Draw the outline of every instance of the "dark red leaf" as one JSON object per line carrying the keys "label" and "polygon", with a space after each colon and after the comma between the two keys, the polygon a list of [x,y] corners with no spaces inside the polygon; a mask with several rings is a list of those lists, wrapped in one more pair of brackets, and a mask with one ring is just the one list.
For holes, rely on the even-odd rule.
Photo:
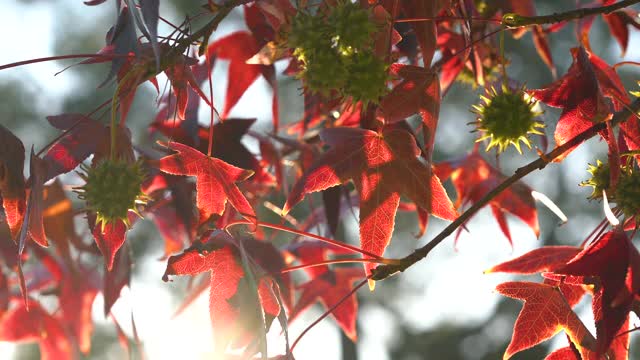
{"label": "dark red leaf", "polygon": [[48,242],[45,234],[43,220],[43,197],[45,177],[47,170],[47,166],[45,161],[36,156],[32,149],[30,164],[30,176],[29,180],[30,188],[27,208],[28,206],[28,234],[35,242],[44,247],[48,246]]}
{"label": "dark red leaf", "polygon": [[126,245],[121,250],[117,252],[111,270],[105,268],[103,288],[104,302],[104,313],[105,317],[109,314],[112,307],[120,296],[121,291],[125,286],[129,286],[131,277],[132,263],[130,251],[129,247]]}
{"label": "dark red leaf", "polygon": [[[426,67],[429,68],[436,49],[436,39],[437,33],[435,20],[431,21],[426,21],[412,22],[411,24],[418,40],[422,54],[423,61]],[[441,0],[431,1],[409,0],[402,2],[402,5],[404,12],[408,16],[415,18],[420,18],[433,19],[438,13],[445,2]]]}
{"label": "dark red leaf", "polygon": [[23,220],[26,209],[26,195],[23,171],[25,156],[25,150],[21,141],[4,126],[0,125],[0,195],[2,195],[3,205],[7,223],[8,223],[13,239],[17,239]]}
{"label": "dark red leaf", "polygon": [[46,153],[44,159],[48,166],[48,171],[46,176],[46,180],[52,179],[58,175],[69,172],[74,169],[84,160],[96,151],[98,140],[108,136],[107,129],[100,123],[92,119],[81,114],[65,114],[61,115],[46,117],[50,124],[56,128],[67,132],[64,136],[53,145]]}

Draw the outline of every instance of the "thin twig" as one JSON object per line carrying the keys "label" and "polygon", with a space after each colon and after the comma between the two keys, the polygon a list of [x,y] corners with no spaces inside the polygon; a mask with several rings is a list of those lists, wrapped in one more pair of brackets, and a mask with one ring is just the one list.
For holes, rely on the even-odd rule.
{"label": "thin twig", "polygon": [[598,7],[576,9],[560,13],[556,13],[549,15],[536,16],[528,17],[513,13],[508,13],[503,16],[501,24],[511,28],[525,27],[534,25],[551,24],[571,20],[580,19],[588,16],[602,14],[609,14],[613,12],[635,4],[640,3],[640,0],[624,0],[610,5]]}

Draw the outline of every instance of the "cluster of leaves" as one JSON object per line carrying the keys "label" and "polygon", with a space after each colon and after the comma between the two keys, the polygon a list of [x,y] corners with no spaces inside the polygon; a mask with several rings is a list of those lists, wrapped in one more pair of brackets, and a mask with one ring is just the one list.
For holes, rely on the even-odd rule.
{"label": "cluster of leaves", "polygon": [[[506,214],[513,214],[539,235],[538,215],[531,189],[517,179],[552,161],[560,161],[589,137],[600,136],[609,147],[607,170],[593,168],[594,199],[604,189],[617,206],[608,210],[611,226],[604,222],[579,246],[542,247],[488,271],[543,275],[543,282],[506,282],[496,288],[500,294],[525,301],[504,358],[540,343],[564,329],[570,344],[549,355],[548,359],[628,358],[629,312],[638,311],[640,296],[640,255],[631,240],[636,234],[640,204],[637,156],[640,146],[640,121],[627,108],[637,112],[640,103],[631,102],[614,68],[596,55],[589,43],[588,31],[594,19],[602,15],[624,51],[637,14],[625,8],[609,11],[614,1],[599,1],[602,12],[536,17],[533,1],[383,1],[375,3],[326,0],[296,8],[287,0],[207,2],[210,22],[191,34],[182,26],[158,41],[159,0],[115,0],[118,19],[108,33],[106,46],[82,65],[109,61],[112,67],[104,84],[115,81],[114,97],[90,114],[62,114],[46,118],[61,134],[37,154],[31,150],[28,179],[24,177],[25,150],[21,140],[0,125],[0,190],[5,218],[0,230],[0,341],[38,341],[45,359],[75,358],[91,349],[91,304],[100,291],[105,296],[105,316],[130,282],[132,261],[126,239],[138,216],[154,221],[164,239],[167,265],[163,278],[193,276],[183,307],[208,288],[216,352],[241,348],[241,358],[268,357],[266,335],[276,318],[285,336],[286,353],[275,358],[291,359],[299,338],[289,346],[288,325],[317,300],[333,317],[348,337],[356,341],[357,289],[384,279],[384,271],[403,270],[421,259],[448,234],[462,229],[477,210],[488,204],[503,234],[512,242]],[[503,67],[502,92],[487,90],[478,123],[482,138],[501,152],[539,132],[534,101],[562,109],[554,134],[556,148],[509,177],[480,153],[478,145],[461,157],[434,163],[433,154],[441,99],[454,80],[467,71],[478,85],[491,89],[489,68]],[[543,61],[556,73],[546,37],[578,18],[579,37],[570,69],[548,87],[531,90],[509,86],[505,61],[494,41],[486,36],[502,25],[507,13],[520,24],[512,32],[516,38],[530,30]],[[161,146],[147,149],[133,145],[126,118],[137,88],[148,80],[160,91],[156,77],[162,72],[171,83],[172,92],[161,95],[160,107],[149,128]],[[431,215],[453,223],[426,246],[402,259],[385,259],[384,253],[392,238],[397,210],[416,212],[423,235]],[[250,130],[256,119],[228,118],[231,110],[254,81],[262,75],[273,89],[273,132],[264,135]],[[285,74],[304,78],[304,114],[301,120],[280,131],[275,61],[289,61]],[[216,61],[229,60],[228,85],[223,109],[219,113],[200,86],[211,77]],[[310,228],[336,234],[340,216],[353,207],[359,209],[359,247],[310,232]],[[58,176],[84,167],[82,207],[75,210]],[[236,31],[209,43],[209,37],[230,11],[242,5],[247,30]],[[572,309],[585,294],[591,295],[596,328],[594,337]],[[292,209],[315,192],[322,192],[322,204],[303,214]],[[291,227],[263,222],[261,206],[278,210]],[[92,240],[89,245],[75,230],[74,216],[84,214]],[[275,244],[265,228],[297,235],[289,242]],[[201,101],[211,108],[210,126],[201,126],[198,117]],[[110,123],[106,126],[91,116],[110,104]],[[453,203],[440,181],[450,179],[458,196]],[[268,201],[269,196],[285,193],[287,199],[280,209]],[[296,284],[289,272],[305,268],[307,281]],[[242,143],[247,137],[259,142],[259,154],[254,154]],[[36,300],[43,295],[58,299],[53,310]],[[269,52],[281,45],[281,34],[287,34],[288,53]],[[201,59],[191,55],[193,42],[200,42]],[[103,255],[104,271],[95,268],[95,257]],[[325,64],[318,53],[324,52],[336,58]],[[93,0],[86,5],[99,5],[107,0]],[[364,267],[337,264],[363,262]],[[479,16],[488,21],[471,24]],[[374,78],[350,79],[365,74]],[[436,50],[441,58],[432,64]],[[407,121],[416,114],[420,121]]]}

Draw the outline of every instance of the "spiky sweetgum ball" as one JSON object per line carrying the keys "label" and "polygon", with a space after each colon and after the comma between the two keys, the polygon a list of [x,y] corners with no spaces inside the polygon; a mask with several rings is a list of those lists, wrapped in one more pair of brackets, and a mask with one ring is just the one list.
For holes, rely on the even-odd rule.
{"label": "spiky sweetgum ball", "polygon": [[341,1],[337,6],[333,7],[327,17],[328,25],[331,29],[333,33],[332,41],[340,54],[347,56],[358,50],[362,50],[370,47],[373,43],[373,35],[376,31],[376,27],[370,19],[370,11],[359,6],[358,3],[352,3],[348,1]]}
{"label": "spiky sweetgum ball", "polygon": [[608,191],[608,197],[614,196],[609,190],[610,184],[610,169],[608,163],[603,163],[599,160],[597,160],[596,165],[588,164],[588,168],[587,171],[591,174],[591,178],[581,183],[580,186],[589,186],[593,188],[592,192],[587,199],[593,200],[602,198],[603,194],[603,190]]}
{"label": "spiky sweetgum ball", "polygon": [[286,41],[286,46],[293,49],[293,55],[301,64],[301,70],[297,77],[302,79],[307,90],[324,95],[334,93],[366,102],[377,102],[382,95],[387,92],[388,68],[387,64],[373,53],[373,43],[377,26],[371,21],[371,13],[369,9],[362,8],[359,4],[348,1],[340,1],[326,13],[319,12],[314,15],[301,11],[291,20],[290,31],[283,36]]}
{"label": "spiky sweetgum ball", "polygon": [[344,95],[353,97],[357,101],[363,101],[364,103],[375,102],[389,90],[386,85],[388,78],[388,68],[386,64],[372,53],[368,51],[354,54],[351,61],[348,66],[347,79],[344,90]]}
{"label": "spiky sweetgum ball", "polygon": [[640,170],[630,168],[622,171],[616,185],[614,200],[618,208],[620,208],[626,217],[636,216],[636,215],[640,214]]}
{"label": "spiky sweetgum ball", "polygon": [[545,125],[536,118],[542,113],[535,110],[536,101],[527,95],[523,88],[513,90],[503,85],[500,92],[493,87],[486,89],[485,95],[481,95],[482,103],[473,106],[473,112],[479,116],[475,122],[476,130],[481,131],[482,135],[478,141],[490,139],[486,151],[496,146],[499,152],[503,152],[511,144],[521,153],[520,141],[530,148],[529,134],[543,134],[539,129]]}
{"label": "spiky sweetgum ball", "polygon": [[129,225],[127,214],[130,209],[137,212],[135,204],[144,202],[144,195],[140,189],[145,176],[142,166],[139,161],[131,163],[123,160],[108,160],[99,161],[94,167],[83,166],[80,175],[86,182],[84,186],[75,189],[81,199],[86,200],[86,207],[97,215],[97,224],[101,224],[103,228],[108,223],[112,223],[121,219],[125,224]]}

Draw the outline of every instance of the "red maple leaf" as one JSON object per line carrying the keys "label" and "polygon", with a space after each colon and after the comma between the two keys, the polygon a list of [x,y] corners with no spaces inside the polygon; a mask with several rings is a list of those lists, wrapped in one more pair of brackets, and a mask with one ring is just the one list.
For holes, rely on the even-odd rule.
{"label": "red maple leaf", "polygon": [[[289,321],[292,321],[305,310],[317,301],[319,301],[328,309],[336,305],[342,300],[344,296],[350,292],[354,281],[365,279],[365,274],[361,268],[349,267],[326,271],[321,275],[315,277],[308,282],[299,286],[301,294],[298,300],[290,314]],[[358,306],[356,295],[352,294],[332,311],[332,315],[340,327],[351,340],[357,341],[356,326],[356,318]]]}
{"label": "red maple leaf", "polygon": [[[212,106],[211,102],[199,87],[198,82],[191,69],[192,65],[183,60],[174,65],[165,69],[165,73],[171,82],[171,84],[177,103],[177,111],[179,119],[185,119],[185,117],[190,96],[190,92],[198,95],[200,99],[204,100],[207,105]],[[194,99],[194,101],[199,101],[199,99]]]}
{"label": "red maple leaf", "polygon": [[242,192],[238,188],[234,183],[248,179],[254,172],[236,167],[216,158],[209,157],[193,148],[176,142],[169,142],[160,144],[178,153],[161,158],[158,162],[158,168],[167,174],[193,176],[197,178],[196,188],[197,194],[196,204],[200,214],[200,222],[206,222],[213,214],[222,215],[227,201],[244,217],[252,222],[256,222],[256,214]]}
{"label": "red maple leaf", "polygon": [[45,234],[43,220],[43,197],[45,177],[47,169],[45,161],[36,156],[32,149],[30,163],[29,193],[25,215],[26,220],[23,224],[23,230],[20,235],[19,240],[19,252],[22,252],[26,239],[27,233],[31,239],[41,246],[45,247],[49,245]]}
{"label": "red maple leaf", "polygon": [[[424,64],[431,64],[436,48],[436,38],[437,34],[436,25],[436,21],[430,21],[426,21],[412,22],[411,25],[417,38],[418,43],[421,51]],[[445,1],[429,1],[411,0],[402,2],[403,12],[409,16],[417,18],[433,19],[438,13]]]}
{"label": "red maple leaf", "polygon": [[70,339],[68,338],[62,325],[58,320],[48,313],[35,301],[29,299],[29,304],[20,303],[18,306],[10,310],[0,319],[0,341],[21,342],[39,341],[41,355],[43,360],[72,359],[77,358]]}
{"label": "red maple leaf", "polygon": [[271,28],[260,11],[258,7],[254,6],[245,6],[245,20],[251,31],[238,31],[214,41],[207,49],[207,59],[217,58],[229,60],[228,84],[223,111],[221,113],[221,118],[227,118],[230,112],[246,91],[261,74],[274,90],[272,106],[274,124],[278,125],[278,111],[277,88],[274,65],[250,64],[246,62],[257,54],[266,42],[264,38],[274,36],[265,34],[265,29]]}
{"label": "red maple leaf", "polygon": [[125,244],[125,247],[116,253],[113,263],[113,267],[109,269],[105,267],[104,278],[102,290],[104,297],[104,313],[105,317],[108,315],[112,307],[120,297],[121,290],[126,286],[130,285],[132,266],[132,262],[129,248]]}
{"label": "red maple leaf", "polygon": [[[247,169],[253,170],[256,174],[250,180],[261,183],[270,184],[274,182],[274,178],[262,165],[255,155],[249,151],[242,141],[252,125],[255,123],[256,119],[251,119],[231,118],[218,123],[213,126],[212,150],[211,155],[232,165]],[[194,148],[205,154],[208,152],[209,140],[209,128],[200,125],[196,125],[195,131],[191,131],[188,126],[185,121],[157,118],[155,122],[151,124],[150,128],[158,131],[175,141]],[[195,136],[191,136],[190,132],[195,132]]]}
{"label": "red maple leaf", "polygon": [[[323,130],[320,137],[332,147],[306,171],[302,178],[295,184],[283,208],[283,214],[287,214],[291,208],[303,199],[306,194],[326,189],[353,180],[360,197],[360,236],[362,249],[381,256],[390,241],[393,230],[395,217],[401,194],[405,195],[419,207],[430,211],[433,215],[448,220],[456,219],[457,214],[437,176],[431,174],[430,164],[423,163],[417,158],[421,153],[412,135],[406,130],[393,127],[385,127],[379,132],[354,128],[336,128]],[[375,265],[365,264],[368,273]]]}
{"label": "red maple leaf", "polygon": [[[513,34],[516,39],[522,37],[531,28],[534,45],[540,57],[551,71],[555,79],[556,70],[546,35],[547,32],[543,30],[541,25],[537,25],[530,27],[521,27],[513,30]],[[503,9],[505,13],[515,13],[522,16],[533,17],[537,15],[535,8],[536,8],[532,0],[509,0],[503,3]]]}
{"label": "red maple leaf", "polygon": [[[438,163],[435,168],[435,172],[442,180],[450,177],[458,195],[456,205],[461,206],[478,201],[505,179],[507,178],[482,158],[479,152],[475,151],[459,159]],[[531,194],[531,189],[522,182],[517,182],[494,198],[488,203],[502,231],[512,245],[511,235],[506,221],[505,212],[509,212],[522,220],[534,231],[535,235],[539,236],[539,227],[535,202]]]}
{"label": "red maple leaf", "polygon": [[392,64],[390,72],[392,74],[400,76],[403,80],[393,88],[391,92],[382,99],[381,105],[385,120],[389,123],[400,121],[407,117],[419,112],[424,124],[422,128],[425,144],[425,148],[426,152],[425,157],[431,161],[437,125],[441,99],[440,92],[440,86],[437,73],[428,71],[421,67],[401,64]]}
{"label": "red maple leaf", "polygon": [[512,338],[503,358],[508,359],[518,352],[532,347],[552,337],[563,329],[574,344],[578,347],[583,359],[594,359],[593,354],[589,349],[595,345],[593,337],[567,303],[563,295],[558,288],[550,285],[527,282],[507,282],[497,286],[496,290],[503,295],[524,301],[524,305],[515,323]]}
{"label": "red maple leaf", "polygon": [[485,273],[499,272],[523,274],[532,274],[542,272],[551,271],[564,265],[570,260],[574,258],[582,249],[570,246],[546,246],[541,248],[535,249],[521,256],[506,262],[497,265],[485,271]]}
{"label": "red maple leaf", "polygon": [[[129,228],[122,219],[116,219],[115,221],[106,223],[104,227],[95,224],[95,218],[91,217],[90,220],[90,226],[94,239],[104,258],[106,266],[108,271],[111,271],[113,267],[115,257],[119,250],[125,242],[126,234]],[[132,211],[128,211],[128,216],[129,224],[133,224],[139,217]]]}
{"label": "red maple leaf", "polygon": [[[611,34],[621,47],[621,57],[624,57],[629,43],[629,26],[632,26],[640,30],[640,24],[637,19],[639,13],[635,10],[630,8],[624,8],[613,12],[602,14],[602,18],[608,27]],[[578,28],[579,32],[579,38],[584,46],[588,49],[590,48],[589,35],[593,22],[598,15],[593,15],[580,19]],[[596,6],[607,6],[615,3],[617,0],[597,0],[591,5]]]}
{"label": "red maple leaf", "polygon": [[47,162],[48,168],[46,180],[52,179],[60,174],[66,173],[76,168],[79,164],[96,151],[99,142],[98,140],[108,136],[108,132],[105,126],[94,120],[81,114],[64,114],[55,116],[48,116],[47,119],[52,126],[60,130],[67,131],[64,135],[49,148],[43,159]]}
{"label": "red maple leaf", "polygon": [[439,85],[437,73],[429,71],[421,67],[401,64],[391,64],[390,73],[402,78],[401,82],[394,86],[393,90],[382,99],[381,106],[386,121],[391,123],[399,121],[419,112],[424,112],[437,115],[440,102]]}
{"label": "red maple leaf", "polygon": [[581,252],[573,259],[563,267],[554,270],[555,273],[579,276],[598,276],[601,286],[594,296],[593,304],[598,343],[597,350],[599,354],[604,354],[610,346],[612,341],[626,320],[635,296],[640,288],[640,254],[624,232],[616,230],[604,234]]}
{"label": "red maple leaf", "polygon": [[246,345],[251,338],[253,333],[263,325],[266,332],[272,321],[281,311],[268,277],[259,277],[257,266],[249,261],[242,260],[241,250],[237,245],[236,240],[225,232],[219,231],[209,231],[191,247],[179,255],[169,258],[163,280],[168,281],[168,275],[196,275],[206,271],[210,272],[210,311],[211,321],[215,331],[215,345],[218,352],[222,353],[232,341],[239,346]]}
{"label": "red maple leaf", "polygon": [[[583,47],[571,49],[574,60],[570,68],[564,76],[544,89],[528,90],[529,94],[538,100],[550,106],[563,108],[554,135],[557,145],[561,145],[567,142],[597,122],[603,120],[611,111],[605,102],[604,96],[614,97],[610,92],[611,87],[600,83],[601,78],[596,71],[588,53]],[[565,151],[562,157],[558,157],[553,161],[559,161],[566,157],[570,151]]]}
{"label": "red maple leaf", "polygon": [[43,202],[43,222],[46,235],[51,240],[66,266],[71,268],[75,262],[71,257],[70,244],[74,244],[81,250],[85,250],[86,245],[82,244],[80,238],[76,232],[73,218],[74,214],[71,200],[66,196],[61,182],[57,178],[52,184],[45,187],[43,193],[44,197]]}
{"label": "red maple leaf", "polygon": [[545,360],[582,360],[580,355],[575,353],[573,349],[570,347],[565,347],[556,350],[551,353],[545,357]]}
{"label": "red maple leaf", "polygon": [[26,208],[26,195],[23,171],[25,156],[25,150],[23,144],[16,136],[0,124],[0,194],[2,198],[6,220],[9,226],[13,238],[16,239],[20,230]]}

